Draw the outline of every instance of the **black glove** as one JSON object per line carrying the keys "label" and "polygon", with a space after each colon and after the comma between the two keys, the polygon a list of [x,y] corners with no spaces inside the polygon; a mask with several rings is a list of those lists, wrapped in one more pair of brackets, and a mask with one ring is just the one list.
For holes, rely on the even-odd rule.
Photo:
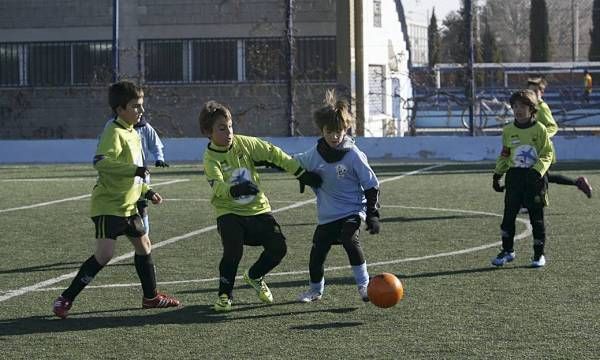
{"label": "black glove", "polygon": [[379,234],[380,230],[380,225],[379,216],[376,216],[367,214],[366,221],[366,230],[371,234]]}
{"label": "black glove", "polygon": [[158,167],[169,167],[169,164],[162,160],[158,160],[155,162],[155,166]]}
{"label": "black glove", "polygon": [[137,167],[137,168],[135,172],[134,176],[138,176],[139,177],[144,178],[150,174],[150,171],[146,168],[148,167]]}
{"label": "black glove", "polygon": [[247,181],[231,186],[230,191],[231,196],[234,198],[238,198],[245,195],[255,195],[259,193],[259,189],[258,189],[257,185],[252,182],[248,181]]}
{"label": "black glove", "polygon": [[[153,197],[156,193],[156,192],[151,189],[149,189],[144,196],[144,198],[151,201]],[[146,205],[147,207],[147,202]]]}
{"label": "black glove", "polygon": [[500,179],[502,178],[502,174],[498,174],[494,173],[493,178],[493,189],[497,192],[502,192],[505,190],[505,186],[500,185]]}
{"label": "black glove", "polygon": [[277,165],[268,161],[254,161],[254,165],[255,167],[259,167],[264,166],[265,168],[269,168],[284,172],[286,170]]}
{"label": "black glove", "polygon": [[364,193],[366,200],[366,230],[371,234],[378,234],[380,231],[380,223],[379,221],[380,215],[378,210],[380,206],[378,201],[379,195],[379,190],[376,187],[365,190]]}
{"label": "black glove", "polygon": [[307,185],[314,188],[317,188],[321,186],[322,182],[320,175],[314,172],[308,171],[304,171],[301,175],[296,178],[300,181],[301,186],[302,185]]}

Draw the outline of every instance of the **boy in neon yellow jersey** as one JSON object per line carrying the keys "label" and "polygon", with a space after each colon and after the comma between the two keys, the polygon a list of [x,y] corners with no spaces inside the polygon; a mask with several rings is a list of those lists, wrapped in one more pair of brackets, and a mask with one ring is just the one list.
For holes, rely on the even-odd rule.
{"label": "boy in neon yellow jersey", "polygon": [[217,218],[217,227],[223,244],[223,254],[219,267],[220,274],[218,299],[214,306],[214,311],[228,311],[232,310],[233,288],[239,263],[242,257],[244,245],[255,246],[263,246],[264,250],[257,261],[245,272],[243,277],[246,283],[253,287],[261,301],[268,304],[273,303],[273,296],[263,277],[279,264],[287,252],[285,238],[278,223],[272,215],[269,202],[262,189],[255,163],[267,162],[275,165],[296,176],[301,183],[313,187],[320,187],[321,181],[319,175],[304,170],[297,161],[277,147],[263,140],[253,137],[233,134],[232,117],[228,108],[214,101],[208,101],[203,107],[199,116],[200,131],[211,140],[204,154],[203,163],[206,177],[213,191],[211,202],[215,209]]}
{"label": "boy in neon yellow jersey", "polygon": [[151,189],[142,179],[150,173],[143,165],[142,148],[140,138],[134,127],[143,114],[143,90],[132,83],[124,80],[109,86],[109,103],[115,114],[114,122],[106,126],[100,138],[93,165],[98,172],[97,183],[93,190],[91,200],[91,216],[96,228],[96,252],[82,264],[75,278],[67,289],[54,301],[53,311],[59,318],[66,318],[75,298],[93,279],[96,275],[112,258],[117,237],[126,234],[135,249],[134,263],[143,291],[142,308],[162,308],[179,306],[181,302],[170,296],[156,291],[156,280],[154,264],[151,255],[151,243],[135,204],[142,195],[154,204],[160,204],[163,198]]}
{"label": "boy in neon yellow jersey", "polygon": [[[543,208],[547,203],[546,193],[547,185],[546,173],[552,162],[553,156],[553,151],[546,127],[535,120],[535,114],[537,110],[537,96],[531,89],[514,92],[509,100],[515,115],[515,121],[503,127],[502,140],[502,151],[497,161],[493,177],[493,187],[495,191],[502,192],[506,188],[504,213],[501,226],[502,240],[502,251],[491,261],[494,266],[501,266],[515,259],[514,245],[515,227],[515,221],[521,205],[525,205],[528,210],[534,238],[534,253],[532,267],[541,267],[545,265],[544,248],[546,239]],[[506,173],[505,186],[500,185],[500,179]]]}

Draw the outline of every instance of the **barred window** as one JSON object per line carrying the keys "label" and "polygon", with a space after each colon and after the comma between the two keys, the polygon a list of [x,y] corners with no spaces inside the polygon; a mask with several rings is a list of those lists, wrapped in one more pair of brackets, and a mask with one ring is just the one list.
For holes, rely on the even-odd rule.
{"label": "barred window", "polygon": [[285,46],[283,40],[279,39],[252,39],[245,42],[245,70],[246,68],[245,78],[252,81],[259,80],[276,81],[286,79],[285,52]]}
{"label": "barred window", "polygon": [[0,86],[19,85],[20,81],[20,74],[19,57],[20,45],[16,44],[0,44]]}
{"label": "barred window", "polygon": [[192,81],[207,81],[211,82],[222,81],[237,81],[238,77],[238,69],[237,40],[225,39],[212,39],[210,40],[194,40],[192,43],[192,58],[193,56],[192,77]]}
{"label": "barred window", "polygon": [[384,103],[385,93],[385,89],[384,66],[380,65],[368,65],[368,77],[369,91],[368,95],[369,103],[369,114],[373,115],[376,114],[381,114],[385,113]]}
{"label": "barred window", "polygon": [[308,37],[306,38],[298,38],[295,43],[296,45],[296,54],[297,76],[299,80],[318,81],[336,81],[336,42],[334,37]]}
{"label": "barred window", "polygon": [[180,40],[159,40],[155,41],[143,41],[144,71],[144,76],[147,81],[156,82],[180,82],[184,81],[184,43]]}
{"label": "barred window", "polygon": [[381,5],[381,0],[374,0],[373,3],[373,26],[378,28],[382,27],[382,14],[381,9],[382,3]]}
{"label": "barred window", "polygon": [[112,81],[112,45],[107,42],[92,42],[92,43],[73,44],[73,84],[106,83]]}
{"label": "barred window", "polygon": [[28,76],[29,84],[35,86],[59,86],[70,85],[71,81],[71,48],[69,44],[63,43],[35,43],[28,46]]}

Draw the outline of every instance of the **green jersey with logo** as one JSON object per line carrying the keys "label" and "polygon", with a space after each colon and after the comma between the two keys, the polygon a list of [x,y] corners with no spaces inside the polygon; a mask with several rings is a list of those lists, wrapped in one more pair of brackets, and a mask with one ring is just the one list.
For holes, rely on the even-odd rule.
{"label": "green jersey with logo", "polygon": [[[213,191],[211,202],[215,209],[218,217],[225,214],[231,213],[243,216],[251,216],[272,211],[269,202],[262,190],[259,175],[255,167],[255,162],[270,162],[297,176],[304,171],[298,162],[279,148],[263,140],[253,137],[238,135],[234,135],[232,144],[229,148],[216,146],[210,142],[204,154],[203,163],[206,177]],[[250,181],[256,184],[260,190],[259,194],[242,196],[234,199],[230,193],[231,186],[246,181]]]}
{"label": "green jersey with logo", "polygon": [[[558,126],[554,118],[548,105],[541,99],[538,104],[536,116],[536,121],[540,123],[546,127],[548,134],[549,138],[552,138],[558,131]],[[556,163],[556,153],[553,145],[552,140],[550,140],[553,151],[553,156],[552,163]]]}
{"label": "green jersey with logo", "polygon": [[553,151],[546,127],[536,121],[527,125],[519,127],[514,122],[505,126],[502,135],[502,151],[496,162],[495,173],[500,174],[506,173],[509,169],[514,167],[525,168],[533,168],[543,176],[551,165],[553,157]]}
{"label": "green jersey with logo", "polygon": [[91,203],[91,216],[110,215],[125,217],[137,214],[136,203],[140,196],[148,191],[149,187],[144,183],[142,178],[134,176],[137,167],[143,166],[142,150],[140,137],[132,125],[127,123],[119,118],[106,126],[100,138],[94,160],[94,166],[98,173],[97,183],[92,192]]}

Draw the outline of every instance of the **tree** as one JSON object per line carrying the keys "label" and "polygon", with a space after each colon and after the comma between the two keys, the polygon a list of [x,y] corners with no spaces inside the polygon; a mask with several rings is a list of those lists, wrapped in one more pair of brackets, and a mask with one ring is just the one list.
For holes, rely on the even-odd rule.
{"label": "tree", "polygon": [[530,19],[530,62],[546,62],[550,60],[549,44],[550,42],[549,36],[548,13],[545,0],[531,0]]}
{"label": "tree", "polygon": [[429,67],[432,68],[436,64],[440,62],[440,53],[441,41],[440,32],[437,23],[437,19],[435,13],[435,8],[433,8],[432,14],[428,28],[428,53]]}
{"label": "tree", "polygon": [[588,59],[591,61],[600,61],[600,0],[593,0],[592,21],[592,27],[589,32],[591,40],[591,44],[588,55]]}

